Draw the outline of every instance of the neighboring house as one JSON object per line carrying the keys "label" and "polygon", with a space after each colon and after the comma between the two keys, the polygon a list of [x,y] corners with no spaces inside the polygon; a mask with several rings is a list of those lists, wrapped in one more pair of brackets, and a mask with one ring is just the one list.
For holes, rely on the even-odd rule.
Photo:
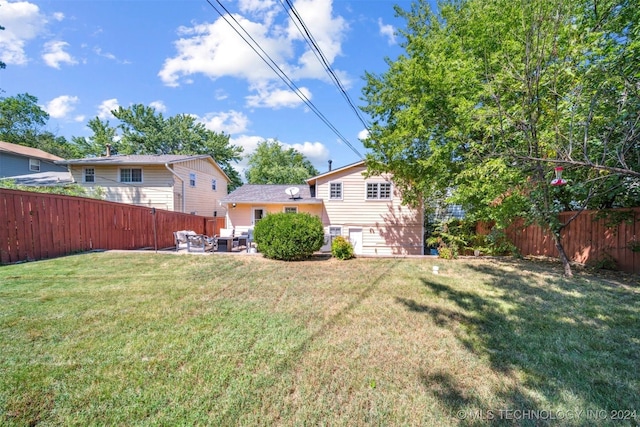
{"label": "neighboring house", "polygon": [[49,172],[57,173],[61,172],[66,173],[67,171],[65,167],[54,163],[54,162],[63,160],[62,158],[35,148],[4,142],[0,142],[0,178],[21,176],[31,174],[42,174],[41,176]]}
{"label": "neighboring house", "polygon": [[226,212],[220,201],[227,193],[229,178],[210,155],[109,155],[104,157],[64,160],[56,163],[67,166],[75,182],[83,187],[91,189],[99,188],[104,192],[106,200],[206,216],[224,216]]}
{"label": "neighboring house", "polygon": [[[235,190],[221,201],[227,205],[227,226],[242,230],[251,227],[267,213],[284,212],[306,212],[320,217],[325,227],[327,242],[323,250],[329,250],[332,237],[340,235],[350,240],[354,246],[355,253],[365,255],[423,255],[423,210],[411,208],[402,204],[401,198],[389,177],[377,176],[365,178],[366,167],[363,160],[356,163],[324,173],[309,179],[306,185],[245,185]],[[284,190],[293,186],[298,189],[297,195],[293,196]]]}

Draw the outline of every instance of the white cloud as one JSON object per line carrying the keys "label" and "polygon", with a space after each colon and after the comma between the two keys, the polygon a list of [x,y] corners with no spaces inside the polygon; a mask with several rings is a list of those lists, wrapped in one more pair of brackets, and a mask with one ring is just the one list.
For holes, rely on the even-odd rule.
{"label": "white cloud", "polygon": [[152,107],[158,112],[163,113],[167,111],[167,107],[166,106],[162,101],[158,100],[159,101],[154,101],[149,104]]}
{"label": "white cloud", "polygon": [[97,115],[101,119],[105,119],[114,118],[113,114],[110,112],[119,108],[118,100],[115,97],[104,101],[99,105]]}
{"label": "white cloud", "polygon": [[[263,107],[276,109],[283,108],[293,108],[298,106],[304,102],[301,97],[289,89],[281,89],[271,86],[261,86],[257,85],[251,88],[258,92],[256,95],[250,95],[245,98],[249,107]],[[299,87],[301,94],[308,100],[312,100],[312,94],[306,87]]]}
{"label": "white cloud", "polygon": [[74,121],[80,123],[84,122],[86,117],[85,115],[79,115],[73,118]]}
{"label": "white cloud", "polygon": [[65,17],[64,13],[60,12],[56,12],[51,16],[57,21],[63,21]]}
{"label": "white cloud", "polygon": [[388,24],[383,24],[383,22],[381,18],[379,18],[378,21],[379,30],[381,35],[387,38],[389,46],[390,45],[394,45],[397,43],[396,40],[395,29],[392,25]]}
{"label": "white cloud", "polygon": [[213,113],[207,113],[203,119],[198,118],[198,121],[204,124],[207,129],[220,133],[223,132],[231,135],[245,132],[250,121],[244,113],[233,110],[227,112]]}
{"label": "white cloud", "polygon": [[54,68],[60,69],[60,63],[65,63],[71,65],[77,64],[77,60],[74,59],[69,53],[64,51],[65,48],[70,45],[67,42],[54,40],[45,43],[44,48],[45,53],[42,56],[42,57],[47,65]]}
{"label": "white cloud", "polygon": [[101,48],[97,46],[93,48],[94,53],[99,56],[110,60],[115,61],[120,64],[131,64],[131,62],[127,60],[123,60],[119,59],[116,55],[110,52],[104,52]]}
{"label": "white cloud", "polygon": [[10,2],[0,0],[0,9],[2,16],[0,24],[6,28],[0,32],[0,60],[8,64],[17,65],[23,65],[28,62],[28,58],[25,52],[25,45],[31,40],[37,37],[44,29],[47,21],[44,15],[41,14],[38,6],[32,3],[26,1]]}
{"label": "white cloud", "polygon": [[360,131],[357,136],[359,140],[366,140],[369,136],[369,131],[366,129],[364,129]]}
{"label": "white cloud", "polygon": [[[190,27],[180,27],[178,31],[179,39],[175,41],[176,55],[166,59],[158,75],[166,86],[175,86],[191,82],[194,76],[201,75],[214,79],[226,76],[247,80],[251,93],[247,98],[248,106],[274,108],[299,106],[302,102],[281,83],[279,77],[223,19],[219,18],[213,23],[197,24]],[[277,1],[239,0],[239,10],[248,16],[234,14],[233,18],[242,26],[278,66],[294,81],[307,78],[329,81],[329,77],[317,58],[310,50],[298,28],[292,24]],[[297,0],[294,5],[330,64],[341,54],[343,38],[349,28],[346,20],[339,16],[333,16],[332,0]],[[333,69],[345,87],[351,83],[345,72]],[[276,17],[283,18],[276,21]]]}
{"label": "white cloud", "polygon": [[329,158],[329,151],[325,145],[319,142],[305,142],[302,144],[284,144],[285,148],[291,147],[303,154],[306,157],[319,169],[322,170],[322,167],[318,168],[317,165],[322,165],[326,168],[326,163]]}
{"label": "white cloud", "polygon": [[[298,0],[294,2],[294,6],[305,23],[323,53],[329,64],[333,64],[335,58],[342,53],[342,42],[349,27],[345,19],[340,16],[333,16],[332,0]],[[323,67],[308,47],[296,25],[289,21],[287,31],[290,40],[296,40],[303,46],[305,51],[297,61],[297,66],[292,75],[296,78],[314,78],[329,81],[330,79]]]}
{"label": "white cloud", "polygon": [[224,100],[228,98],[228,94],[223,90],[221,89],[217,89],[219,90],[216,90],[214,95],[215,99],[219,101]]}
{"label": "white cloud", "polygon": [[61,119],[66,117],[69,113],[75,109],[75,104],[77,104],[79,100],[77,96],[62,95],[51,100],[45,107],[45,111],[53,118]]}
{"label": "white cloud", "polygon": [[240,11],[244,13],[259,14],[272,10],[277,3],[273,0],[238,0]]}
{"label": "white cloud", "polygon": [[97,55],[111,60],[115,60],[117,59],[115,55],[111,53],[107,52],[103,52],[101,48],[99,47],[95,47],[93,50]]}
{"label": "white cloud", "polygon": [[[212,79],[224,76],[233,76],[253,81],[274,78],[273,72],[222,18],[211,24],[202,24],[191,27],[179,27],[178,34],[182,37],[174,43],[178,53],[175,57],[166,59],[162,68],[158,74],[162,81],[169,86],[179,86],[181,78],[202,74]],[[268,37],[268,28],[261,24],[252,22],[238,15],[234,17],[245,28],[260,45],[278,63],[284,62],[284,57],[288,52],[288,43],[284,40]]]}

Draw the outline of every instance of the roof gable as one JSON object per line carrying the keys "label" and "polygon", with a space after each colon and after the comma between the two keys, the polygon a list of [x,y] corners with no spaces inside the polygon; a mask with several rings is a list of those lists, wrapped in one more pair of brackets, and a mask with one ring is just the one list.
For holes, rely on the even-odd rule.
{"label": "roof gable", "polygon": [[342,173],[348,169],[352,168],[357,167],[365,166],[365,162],[366,161],[362,160],[339,168],[333,169],[332,170],[313,177],[307,179],[307,183],[311,184],[321,178],[325,178],[332,175]]}

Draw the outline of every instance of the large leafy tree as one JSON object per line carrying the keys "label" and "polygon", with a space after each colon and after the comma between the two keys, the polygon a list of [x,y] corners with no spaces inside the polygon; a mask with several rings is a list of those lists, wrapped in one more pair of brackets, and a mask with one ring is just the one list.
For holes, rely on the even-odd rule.
{"label": "large leafy tree", "polygon": [[248,183],[253,184],[304,184],[307,179],[319,173],[309,160],[301,153],[293,148],[285,148],[278,140],[265,140],[259,143],[254,153],[249,156],[248,164],[248,168],[245,173]]}
{"label": "large leafy tree", "polygon": [[41,108],[37,103],[38,99],[34,96],[26,93],[11,97],[4,97],[0,99],[0,139],[7,142],[33,147],[37,147],[38,143],[38,137],[45,132],[44,128],[49,118],[48,113]]}
{"label": "large leafy tree", "polygon": [[79,152],[74,144],[69,144],[64,137],[56,136],[45,128],[49,117],[48,113],[39,106],[37,97],[25,93],[12,97],[6,97],[0,98],[0,140],[16,144],[37,148],[64,158],[72,158],[77,156]]}
{"label": "large leafy tree", "polygon": [[[230,144],[228,135],[221,133],[217,133],[208,129],[191,115],[181,114],[170,117],[166,117],[152,107],[136,104],[126,108],[120,107],[111,113],[120,121],[116,127],[111,126],[108,121],[102,121],[98,118],[91,120],[88,124],[94,134],[88,138],[77,138],[73,141],[87,150],[86,154],[100,155],[104,152],[106,143],[112,144],[112,152],[122,154],[207,154],[211,155],[231,179],[230,190],[242,184],[242,180],[238,172],[232,167],[232,163],[239,160],[242,151],[241,147]],[[115,138],[118,128],[121,132],[119,140]]]}
{"label": "large leafy tree", "polygon": [[73,137],[72,141],[78,148],[82,152],[83,156],[95,155],[96,156],[101,156],[106,153],[107,146],[111,146],[111,153],[117,154],[118,150],[119,142],[116,137],[117,129],[111,126],[107,120],[104,121],[97,117],[96,117],[88,121],[87,126],[93,133],[93,135],[86,137]]}
{"label": "large leafy tree", "polygon": [[[372,172],[392,172],[407,201],[414,202],[440,194],[451,194],[450,200],[464,205],[471,218],[493,220],[503,225],[519,214],[551,230],[567,275],[572,273],[559,233],[565,225],[557,221],[558,211],[633,203],[640,175],[639,108],[640,64],[638,58],[639,12],[626,0],[533,0],[525,1],[493,0],[466,0],[442,2],[436,14],[424,0],[414,3],[408,12],[396,7],[396,12],[407,20],[404,48],[407,53],[388,63],[390,69],[381,75],[367,74],[363,92],[368,104],[364,109],[373,119],[370,136],[364,143],[371,150],[367,161]],[[569,185],[558,187],[549,185],[557,166],[562,166]]]}

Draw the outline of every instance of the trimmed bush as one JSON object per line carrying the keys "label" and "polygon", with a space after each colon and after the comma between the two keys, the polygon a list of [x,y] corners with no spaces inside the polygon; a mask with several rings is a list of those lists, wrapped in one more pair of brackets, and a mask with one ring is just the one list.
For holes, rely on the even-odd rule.
{"label": "trimmed bush", "polygon": [[278,213],[269,215],[257,222],[254,228],[254,239],[260,252],[267,258],[290,261],[306,259],[321,248],[324,242],[324,231],[322,223],[318,217],[305,213]]}
{"label": "trimmed bush", "polygon": [[341,236],[335,236],[332,242],[331,250],[333,257],[342,260],[347,260],[353,258],[354,254],[354,250],[352,244],[348,240]]}

